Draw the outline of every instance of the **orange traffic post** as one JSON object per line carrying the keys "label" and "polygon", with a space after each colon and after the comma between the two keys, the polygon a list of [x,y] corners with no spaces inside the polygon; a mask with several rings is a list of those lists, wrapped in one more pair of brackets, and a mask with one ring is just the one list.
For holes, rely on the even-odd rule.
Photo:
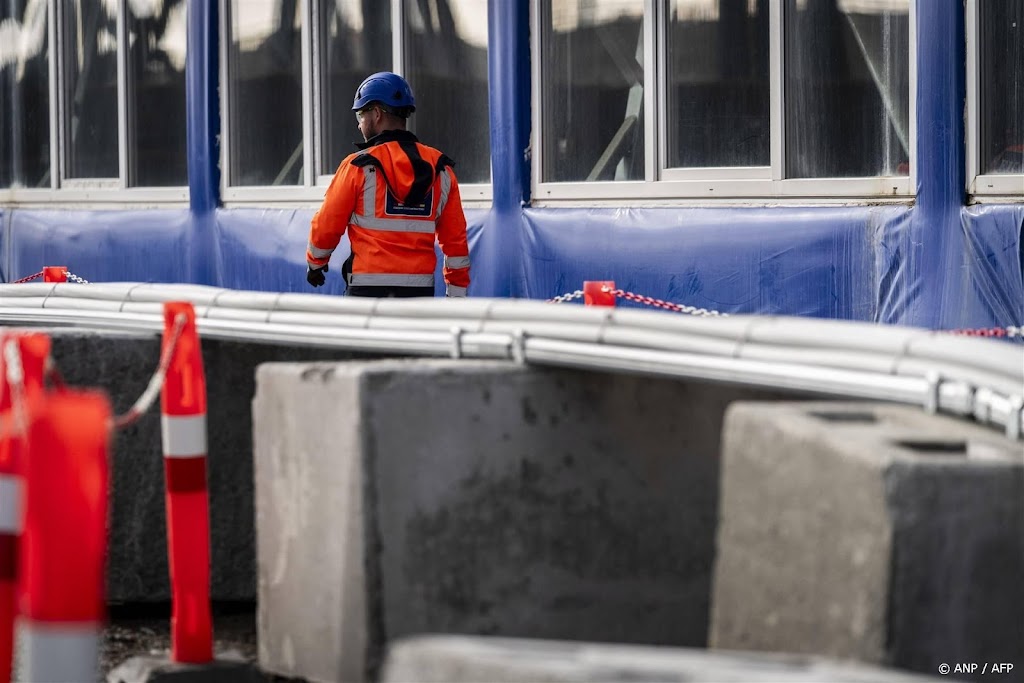
{"label": "orange traffic post", "polygon": [[74,683],[95,680],[99,646],[105,611],[105,577],[107,526],[109,425],[112,410],[105,394],[95,391],[69,391],[50,395],[36,401],[29,416],[28,446],[24,460],[26,479],[25,520],[19,566],[21,614],[20,629],[23,680]]}
{"label": "orange traffic post", "polygon": [[163,354],[174,344],[162,393],[162,431],[165,475],[168,551],[172,598],[172,660],[181,663],[205,663],[212,660],[212,624],[209,591],[210,571],[209,513],[206,474],[207,439],[207,397],[200,343],[196,330],[194,308],[188,302],[167,302],[164,306]]}
{"label": "orange traffic post", "polygon": [[[18,550],[23,527],[22,508],[24,484],[22,462],[26,442],[19,421],[27,418],[27,405],[42,392],[44,367],[50,348],[50,338],[45,334],[12,332],[0,334],[0,423],[7,426],[0,434],[0,682],[8,683],[11,678],[14,636],[14,624],[17,611],[16,589],[18,572]],[[8,353],[16,354],[11,360],[17,367],[11,368],[8,363]],[[8,380],[9,375],[15,378],[15,387]],[[21,412],[16,421],[15,409]]]}
{"label": "orange traffic post", "polygon": [[43,269],[43,281],[46,282],[56,283],[67,282],[67,268],[63,266],[45,266]]}
{"label": "orange traffic post", "polygon": [[588,306],[607,306],[614,307],[616,303],[614,294],[615,286],[615,281],[584,281],[584,303]]}

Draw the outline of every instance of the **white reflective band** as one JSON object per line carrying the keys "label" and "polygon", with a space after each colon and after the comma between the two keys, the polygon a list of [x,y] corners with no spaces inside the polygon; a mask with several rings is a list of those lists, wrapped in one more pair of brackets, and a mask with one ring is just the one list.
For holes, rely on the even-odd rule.
{"label": "white reflective band", "polygon": [[359,286],[400,286],[433,287],[435,277],[431,274],[402,274],[376,273],[353,273],[351,277],[351,284]]}
{"label": "white reflective band", "polygon": [[470,256],[465,256],[451,257],[445,256],[444,263],[445,267],[452,269],[461,269],[470,267]]}
{"label": "white reflective band", "polygon": [[21,532],[21,514],[20,510],[21,494],[21,478],[8,474],[0,474],[0,533],[17,534]]}
{"label": "white reflective band", "polygon": [[447,290],[446,294],[448,297],[459,298],[467,296],[467,287],[462,287],[456,286],[449,284],[447,286]]}
{"label": "white reflective band", "polygon": [[309,241],[307,248],[310,254],[315,258],[320,259],[328,257],[333,254],[334,249],[323,249],[316,247]]}
{"label": "white reflective band", "polygon": [[371,216],[375,215],[376,199],[377,175],[376,171],[372,166],[364,167],[364,185],[363,208],[363,215],[367,216]]}
{"label": "white reflective band", "polygon": [[176,416],[162,415],[161,420],[163,449],[165,457],[185,457],[206,456],[207,450],[206,415],[184,416]]}
{"label": "white reflective band", "polygon": [[436,230],[433,220],[415,220],[388,218],[380,218],[356,214],[352,216],[351,224],[365,229],[400,232],[432,233]]}
{"label": "white reflective band", "polygon": [[442,214],[447,201],[451,186],[451,179],[448,168],[444,168],[441,173],[440,180],[441,191],[437,211],[438,219]]}
{"label": "white reflective band", "polygon": [[17,680],[53,683],[79,683],[96,680],[100,628],[98,624],[90,623],[77,624],[73,623],[50,624],[21,618],[18,623],[18,627],[23,656]]}

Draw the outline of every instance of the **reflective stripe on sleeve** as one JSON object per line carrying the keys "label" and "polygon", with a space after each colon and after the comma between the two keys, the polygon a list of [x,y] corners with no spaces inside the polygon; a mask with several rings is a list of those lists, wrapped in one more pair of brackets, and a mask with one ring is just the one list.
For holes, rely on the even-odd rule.
{"label": "reflective stripe on sleeve", "polygon": [[431,274],[403,274],[381,273],[353,273],[351,277],[351,285],[356,286],[399,286],[422,287],[433,287],[435,277]]}
{"label": "reflective stripe on sleeve", "polygon": [[385,231],[422,233],[434,233],[435,225],[433,221],[419,221],[391,218],[385,219],[362,215],[353,215],[351,224],[365,229]]}
{"label": "reflective stripe on sleeve", "polygon": [[161,421],[164,456],[170,458],[203,456],[207,455],[207,434],[206,415],[182,416],[161,415]]}
{"label": "reflective stripe on sleeve", "polygon": [[318,259],[329,258],[333,253],[334,249],[323,249],[315,247],[310,241],[307,246],[307,250],[312,257]]}
{"label": "reflective stripe on sleeve", "polygon": [[467,288],[448,284],[446,293],[448,297],[459,298],[467,296]]}
{"label": "reflective stripe on sleeve", "polygon": [[8,474],[0,474],[0,533],[8,533],[17,534],[21,532],[21,517],[20,513],[21,495],[21,478]]}
{"label": "reflective stripe on sleeve", "polygon": [[440,218],[446,205],[451,187],[451,177],[447,168],[444,168],[441,173],[440,182],[441,191],[437,211],[437,217]]}
{"label": "reflective stripe on sleeve", "polygon": [[470,268],[470,256],[461,256],[453,257],[445,256],[444,261],[445,268],[455,269]]}

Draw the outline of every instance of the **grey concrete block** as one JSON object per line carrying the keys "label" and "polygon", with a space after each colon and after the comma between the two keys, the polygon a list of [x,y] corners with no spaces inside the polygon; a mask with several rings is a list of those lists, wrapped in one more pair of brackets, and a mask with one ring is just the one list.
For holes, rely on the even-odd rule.
{"label": "grey concrete block", "polygon": [[381,679],[383,683],[479,683],[483,681],[509,683],[617,683],[623,681],[661,683],[713,682],[718,683],[910,683],[936,682],[941,679],[811,656],[699,650],[693,649],[514,639],[447,636],[421,636],[398,641],[390,647]]}
{"label": "grey concrete block", "polygon": [[[216,600],[253,600],[256,594],[251,411],[251,402],[255,389],[255,369],[258,364],[273,360],[353,358],[351,353],[205,340],[202,344],[208,396],[208,477],[211,529],[211,597]],[[108,560],[108,599],[112,602],[165,601],[170,599],[166,552],[164,485],[160,423],[160,400],[135,424],[117,432],[112,442],[109,555]],[[55,363],[68,385],[99,387],[109,392],[115,413],[127,412],[146,387],[159,361],[160,341],[157,335],[87,332],[50,329]]]}
{"label": "grey concrete block", "polygon": [[[1024,663],[1024,448],[996,432],[954,418],[928,415],[916,408],[878,404],[779,404],[736,404],[729,409],[723,439],[722,495],[710,641],[714,647],[802,652],[855,659],[931,673],[942,663],[982,664]],[[1001,680],[1022,680],[1022,665]]]}
{"label": "grey concrete block", "polygon": [[326,681],[373,677],[388,639],[423,632],[468,633],[702,646],[706,641],[717,497],[719,433],[725,408],[732,400],[768,394],[735,388],[591,373],[522,368],[510,363],[430,360],[316,365],[261,365],[253,411],[256,449],[260,662],[268,671]]}
{"label": "grey concrete block", "polygon": [[106,679],[107,683],[264,683],[269,680],[258,668],[239,655],[231,653],[224,653],[216,657],[213,661],[203,664],[185,664],[173,662],[167,656],[139,656],[130,658],[109,672]]}

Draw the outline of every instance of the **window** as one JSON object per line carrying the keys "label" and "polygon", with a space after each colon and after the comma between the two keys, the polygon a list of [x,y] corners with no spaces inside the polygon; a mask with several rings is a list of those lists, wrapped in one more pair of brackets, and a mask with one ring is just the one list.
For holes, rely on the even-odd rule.
{"label": "window", "polygon": [[975,0],[968,4],[968,36],[971,43],[968,53],[968,100],[969,182],[974,193],[1024,195],[1024,0]]}
{"label": "window", "polygon": [[[184,200],[187,184],[184,63],[185,59],[185,0],[150,0],[144,3],[121,0],[11,0],[0,9],[0,141],[0,186],[17,190],[62,190],[57,198],[73,200],[87,195],[89,199],[123,199],[126,195],[96,194],[97,190],[109,189],[173,187],[172,193],[147,192],[145,199]],[[51,41],[59,48],[51,53]]]}
{"label": "window", "polygon": [[353,143],[361,140],[351,109],[354,92],[367,75],[380,71],[404,73],[413,88],[418,108],[408,124],[424,143],[438,147],[455,160],[464,199],[487,199],[490,175],[487,69],[487,0],[403,0],[399,2],[354,0],[224,0],[222,16],[226,36],[225,83],[225,201],[317,201],[342,159],[355,150]]}
{"label": "window", "polygon": [[913,135],[911,66],[912,0],[535,0],[534,83],[537,199],[695,198],[789,196],[805,197],[910,195]]}

